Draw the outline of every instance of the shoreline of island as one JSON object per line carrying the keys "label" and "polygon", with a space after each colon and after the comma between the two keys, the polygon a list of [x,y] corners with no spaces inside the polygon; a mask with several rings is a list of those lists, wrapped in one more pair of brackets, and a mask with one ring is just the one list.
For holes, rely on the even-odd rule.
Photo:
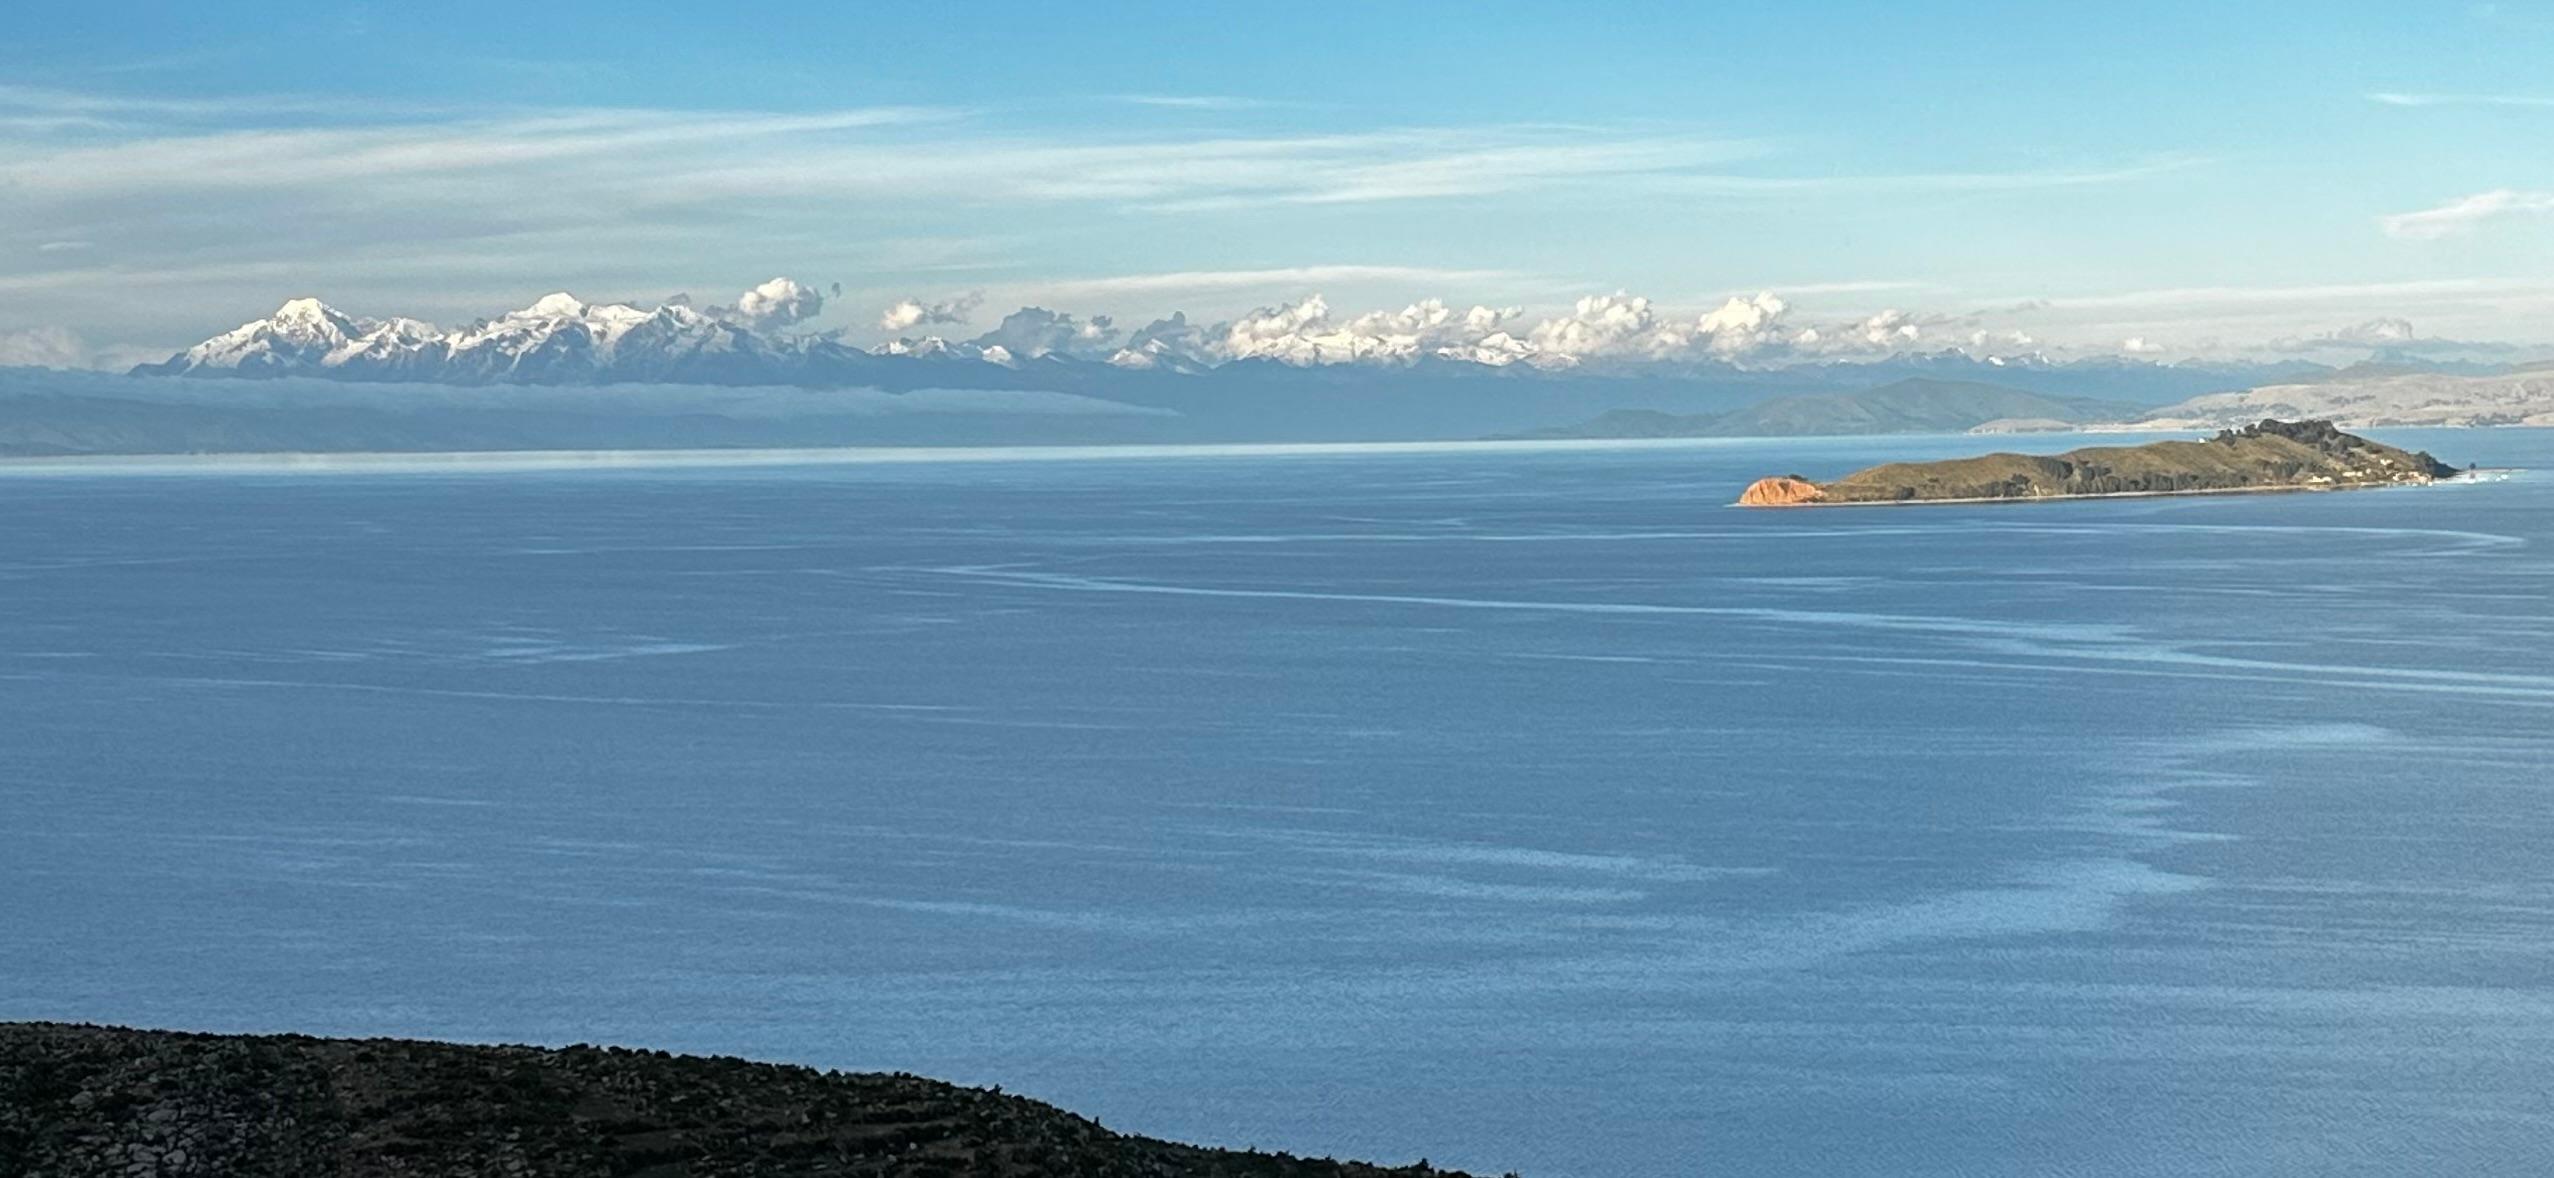
{"label": "shoreline of island", "polygon": [[[2480,468],[2440,477],[2427,484],[2397,484],[2363,487],[2291,485],[2144,491],[2100,492],[2037,496],[2007,497],[1985,496],[1958,498],[1890,500],[1820,501],[1775,505],[1786,508],[1925,507],[1929,506],[2031,504],[2100,500],[2227,496],[2247,494],[2312,494],[2358,490],[2411,489],[2420,487],[2500,481],[2527,468]],[[1754,507],[1759,505],[1732,503],[1728,507]]]}

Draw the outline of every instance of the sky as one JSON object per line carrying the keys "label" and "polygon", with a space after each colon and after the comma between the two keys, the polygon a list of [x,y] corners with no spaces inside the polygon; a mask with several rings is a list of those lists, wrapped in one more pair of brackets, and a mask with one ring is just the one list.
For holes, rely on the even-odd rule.
{"label": "sky", "polygon": [[1176,310],[1204,322],[1320,295],[1343,315],[1433,298],[1542,315],[1619,291],[1687,316],[1770,291],[1804,324],[1896,313],[1937,343],[2156,356],[2313,352],[2409,330],[2440,348],[2554,342],[2554,4],[1403,4],[1368,6],[668,4],[606,5],[32,4],[0,39],[0,362],[112,366],[160,356],[307,295],[362,315],[468,322],[564,289],[589,300],[724,299],[781,274],[831,295],[807,323],[867,344],[922,330],[968,336],[1024,304],[1139,323]]}

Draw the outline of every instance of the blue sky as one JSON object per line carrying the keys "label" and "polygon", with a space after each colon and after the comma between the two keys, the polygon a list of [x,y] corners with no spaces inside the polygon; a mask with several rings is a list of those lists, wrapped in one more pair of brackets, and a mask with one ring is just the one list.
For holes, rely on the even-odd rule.
{"label": "blue sky", "polygon": [[1693,5],[1411,4],[1348,8],[1144,4],[911,6],[614,4],[480,6],[41,5],[15,15],[0,48],[0,330],[103,363],[179,346],[309,293],[359,313],[463,321],[563,287],[590,299],[723,298],[775,274],[842,291],[812,325],[877,340],[881,307],[983,293],[977,328],[1024,302],[1136,322],[1176,309],[1210,320],[1318,292],[1340,309],[1392,308],[1421,297],[1556,312],[1581,295],[1626,291],[1696,314],[1735,294],[1775,291],[1804,322],[1905,311],[1945,343],[1977,330],[2054,349],[2198,353],[2285,348],[2377,318],[2408,319],[2423,337],[2535,343],[2554,339],[2554,10],[2547,5]]}

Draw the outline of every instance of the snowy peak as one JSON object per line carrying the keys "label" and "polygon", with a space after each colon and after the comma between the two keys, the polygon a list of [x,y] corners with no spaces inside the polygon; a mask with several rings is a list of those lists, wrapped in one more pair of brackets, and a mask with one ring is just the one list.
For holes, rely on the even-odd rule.
{"label": "snowy peak", "polygon": [[276,334],[296,337],[341,339],[359,333],[356,321],[317,299],[304,297],[288,300],[266,321]]}
{"label": "snowy peak", "polygon": [[1063,354],[1056,351],[1041,349],[1021,353],[1003,344],[978,341],[954,342],[936,335],[905,337],[875,345],[868,353],[875,356],[977,361],[1008,368],[1018,368],[1024,359],[1060,358]]}
{"label": "snowy peak", "polygon": [[206,368],[252,372],[280,372],[327,365],[331,356],[349,347],[355,339],[365,334],[368,326],[311,297],[288,300],[270,317],[249,323],[196,345],[170,362],[188,369]]}
{"label": "snowy peak", "polygon": [[[554,292],[540,298],[528,307],[508,314],[508,319],[585,319],[590,308],[568,292]],[[623,310],[635,310],[623,306]]]}

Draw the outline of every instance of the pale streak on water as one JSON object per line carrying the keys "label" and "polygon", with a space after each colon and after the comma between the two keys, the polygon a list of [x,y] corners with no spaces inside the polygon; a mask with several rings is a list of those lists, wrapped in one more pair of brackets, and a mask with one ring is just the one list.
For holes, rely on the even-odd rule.
{"label": "pale streak on water", "polygon": [[[2554,477],[2402,492],[1801,513],[1721,509],[1749,476],[1971,450],[1963,438],[1626,447],[1227,452],[1024,462],[381,464],[317,473],[149,468],[0,479],[0,1015],[227,1029],[634,1043],[997,1082],[1156,1135],[1550,1175],[2533,1173],[2554,1144]],[[2554,433],[2405,434],[2454,460],[2554,470]]]}

